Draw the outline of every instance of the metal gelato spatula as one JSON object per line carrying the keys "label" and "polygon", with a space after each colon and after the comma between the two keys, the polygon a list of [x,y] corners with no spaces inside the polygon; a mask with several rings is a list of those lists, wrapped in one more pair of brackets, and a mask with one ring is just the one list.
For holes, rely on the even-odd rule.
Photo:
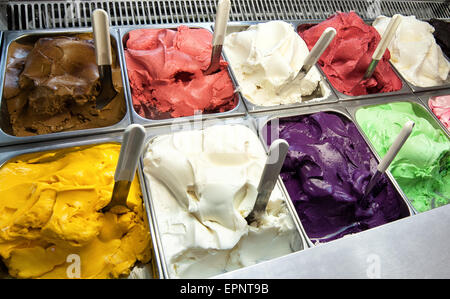
{"label": "metal gelato spatula", "polygon": [[119,158],[114,177],[115,182],[111,202],[101,210],[103,212],[107,212],[113,207],[118,205],[127,207],[126,202],[131,184],[134,178],[139,158],[143,149],[144,142],[146,134],[144,129],[141,125],[133,124],[127,127],[124,133]]}
{"label": "metal gelato spatula", "polygon": [[407,121],[393,143],[386,154],[381,161],[377,167],[377,170],[369,182],[365,190],[362,200],[365,200],[372,190],[378,181],[381,176],[386,170],[394,159],[410,135],[415,124],[413,121]]}
{"label": "metal gelato spatula", "polygon": [[103,9],[95,9],[92,14],[92,22],[97,65],[98,65],[100,81],[101,86],[100,93],[96,98],[96,108],[101,110],[109,103],[110,103],[117,94],[117,92],[114,88],[112,77],[112,69],[111,71],[112,59],[111,46],[109,30],[109,21],[108,14]]}
{"label": "metal gelato spatula", "polygon": [[229,16],[230,7],[231,5],[230,0],[219,0],[217,7],[216,17],[215,21],[213,37],[212,48],[211,61],[208,69],[203,73],[207,75],[212,74],[217,71],[220,67],[220,61],[222,50],[224,40]]}
{"label": "metal gelato spatula", "polygon": [[297,80],[301,80],[307,75],[310,70],[317,62],[320,57],[329,45],[334,38],[336,34],[336,30],[331,27],[327,27],[323,32],[319,39],[309,53],[305,59],[302,67],[293,79],[287,80],[279,87],[277,91],[277,95],[281,94],[287,90],[292,82]]}
{"label": "metal gelato spatula", "polygon": [[288,151],[289,145],[286,140],[281,139],[277,139],[271,144],[266,162],[257,190],[257,198],[254,206],[252,210],[246,218],[247,223],[249,224],[260,218],[265,211],[268,201],[272,192],[274,188],[279,175],[287,153]]}
{"label": "metal gelato spatula", "polygon": [[352,90],[356,89],[363,81],[369,79],[373,74],[375,70],[377,65],[383,56],[397,29],[401,21],[401,16],[397,14],[392,17],[389,23],[386,30],[383,35],[381,40],[378,45],[373,54],[371,62],[368,67],[363,77],[355,86]]}

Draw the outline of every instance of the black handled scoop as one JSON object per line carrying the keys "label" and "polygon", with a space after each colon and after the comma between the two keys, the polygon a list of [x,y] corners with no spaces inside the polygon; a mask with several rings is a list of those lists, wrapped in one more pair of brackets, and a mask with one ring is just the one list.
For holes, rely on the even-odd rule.
{"label": "black handled scoop", "polygon": [[100,82],[101,85],[99,94],[96,98],[96,108],[100,110],[102,109],[112,101],[117,94],[117,92],[114,88],[112,77],[112,72],[111,68],[112,62],[111,46],[109,30],[109,21],[108,14],[103,9],[95,9],[92,14],[92,22],[96,55],[96,61],[98,66]]}

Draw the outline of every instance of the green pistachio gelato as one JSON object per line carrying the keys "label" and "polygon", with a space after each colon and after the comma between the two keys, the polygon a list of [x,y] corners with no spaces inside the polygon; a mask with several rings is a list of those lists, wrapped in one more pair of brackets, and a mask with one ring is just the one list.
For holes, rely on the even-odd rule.
{"label": "green pistachio gelato", "polygon": [[409,120],[415,121],[415,125],[410,136],[390,166],[390,170],[396,180],[417,211],[421,212],[450,203],[450,141],[427,112],[417,104],[406,102],[397,102],[387,104],[365,107],[358,110],[356,114],[356,120],[381,157],[385,155],[405,123]]}

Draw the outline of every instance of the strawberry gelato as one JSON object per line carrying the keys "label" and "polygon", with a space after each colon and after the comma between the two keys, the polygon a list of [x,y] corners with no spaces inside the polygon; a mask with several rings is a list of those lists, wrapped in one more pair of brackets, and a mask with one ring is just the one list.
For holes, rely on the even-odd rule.
{"label": "strawberry gelato", "polygon": [[236,98],[233,84],[229,75],[226,62],[221,59],[219,71],[210,75],[204,75],[204,71],[209,67],[212,48],[212,33],[205,29],[191,28],[180,26],[175,29],[139,29],[130,31],[125,47],[125,55],[134,108],[140,116],[151,119],[173,118],[193,115],[197,111],[204,113],[212,113],[223,112],[233,109],[236,105]]}

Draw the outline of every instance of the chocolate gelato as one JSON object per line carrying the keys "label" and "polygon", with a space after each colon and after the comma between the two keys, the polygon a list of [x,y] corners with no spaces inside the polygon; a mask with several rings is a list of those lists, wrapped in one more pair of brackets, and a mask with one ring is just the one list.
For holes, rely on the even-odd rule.
{"label": "chocolate gelato", "polygon": [[[27,136],[45,134],[63,131],[68,131],[110,126],[120,121],[126,113],[126,107],[121,80],[120,68],[117,62],[113,65],[113,81],[118,94],[104,109],[100,110],[95,109],[96,98],[100,90],[100,85],[98,69],[96,62],[94,45],[91,34],[80,34],[75,36],[43,37],[34,42],[28,42],[19,40],[12,43],[9,47],[3,94],[3,99],[6,103],[11,128],[4,130],[16,136]],[[116,61],[115,56],[112,61]]]}

